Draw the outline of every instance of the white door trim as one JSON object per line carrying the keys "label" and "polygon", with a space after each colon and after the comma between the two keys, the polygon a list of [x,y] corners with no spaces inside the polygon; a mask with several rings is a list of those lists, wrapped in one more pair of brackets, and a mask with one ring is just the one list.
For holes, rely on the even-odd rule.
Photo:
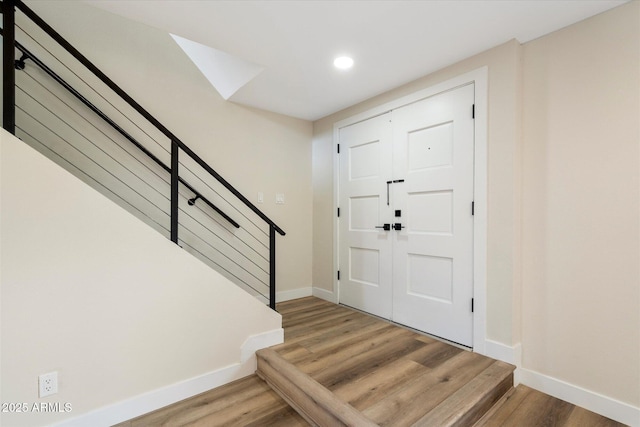
{"label": "white door trim", "polygon": [[[475,112],[474,135],[475,141],[474,164],[474,196],[475,204],[474,227],[474,300],[473,351],[482,354],[486,354],[486,298],[487,258],[486,250],[487,246],[487,140],[488,118],[488,67],[483,67],[464,74],[411,94],[373,108],[335,123],[333,127],[333,149],[336,154],[340,128],[357,123],[423,99],[473,82],[475,86]],[[338,157],[335,153],[333,159],[334,183],[334,212],[337,212],[339,196],[339,170]],[[334,272],[339,269],[338,226],[338,217],[334,215],[333,227],[334,243]],[[339,284],[336,276],[334,276],[333,294],[335,301],[339,302]]]}

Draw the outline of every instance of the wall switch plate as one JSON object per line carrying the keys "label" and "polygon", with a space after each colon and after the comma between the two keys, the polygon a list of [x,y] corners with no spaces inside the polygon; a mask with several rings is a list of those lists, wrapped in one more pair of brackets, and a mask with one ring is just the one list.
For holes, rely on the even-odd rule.
{"label": "wall switch plate", "polygon": [[262,192],[258,192],[257,195],[257,202],[260,203],[264,203],[264,193]]}
{"label": "wall switch plate", "polygon": [[39,396],[40,398],[55,394],[58,392],[58,372],[50,372],[52,373],[43,374],[39,376]]}
{"label": "wall switch plate", "polygon": [[276,204],[284,204],[285,202],[285,198],[284,193],[276,193]]}

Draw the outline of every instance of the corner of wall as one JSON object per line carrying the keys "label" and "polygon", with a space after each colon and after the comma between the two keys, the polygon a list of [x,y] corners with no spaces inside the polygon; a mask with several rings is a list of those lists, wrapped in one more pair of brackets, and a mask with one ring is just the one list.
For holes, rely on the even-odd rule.
{"label": "corner of wall", "polygon": [[520,343],[522,339],[522,296],[523,276],[522,261],[523,243],[522,236],[523,218],[522,220],[523,186],[523,125],[523,45],[518,42],[514,58],[515,62],[515,99],[516,113],[515,117],[514,154],[514,222],[515,226],[514,235],[514,276],[512,300],[512,342],[516,343]]}
{"label": "corner of wall", "polygon": [[313,296],[317,297],[324,300],[337,304],[338,302],[337,294],[334,292],[318,287],[314,286],[312,292],[313,290]]}
{"label": "corner of wall", "polygon": [[256,361],[255,354],[257,350],[280,344],[284,342],[284,329],[282,328],[277,329],[259,334],[249,336],[242,345],[240,351],[240,364],[250,364],[253,366],[252,373],[256,368]]}
{"label": "corner of wall", "polygon": [[312,295],[312,290],[311,285],[307,287],[284,291],[277,292],[276,297],[276,302],[281,302],[307,297]]}
{"label": "corner of wall", "polygon": [[520,343],[511,346],[495,341],[487,339],[485,342],[485,350],[484,355],[513,365],[519,368],[522,366],[521,359],[522,347]]}

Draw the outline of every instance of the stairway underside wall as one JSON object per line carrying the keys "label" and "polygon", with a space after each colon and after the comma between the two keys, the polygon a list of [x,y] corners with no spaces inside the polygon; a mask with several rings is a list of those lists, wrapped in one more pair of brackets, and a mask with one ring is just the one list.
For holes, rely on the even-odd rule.
{"label": "stairway underside wall", "polygon": [[[73,411],[20,414],[2,414],[2,425],[46,425],[85,414],[102,407],[240,364],[242,345],[253,336],[281,330],[281,316],[181,249],[133,216],[3,130],[1,145],[1,279],[2,402],[70,402]],[[37,393],[37,376],[52,371],[58,371],[59,394],[40,400]]]}

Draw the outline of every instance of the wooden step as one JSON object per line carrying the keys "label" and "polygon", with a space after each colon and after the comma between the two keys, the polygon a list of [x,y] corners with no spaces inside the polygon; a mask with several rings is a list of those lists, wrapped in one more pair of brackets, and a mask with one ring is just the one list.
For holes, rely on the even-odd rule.
{"label": "wooden step", "polygon": [[[305,419],[313,425],[324,426],[361,426],[394,425],[435,426],[469,426],[479,420],[504,395],[513,388],[513,366],[499,361],[490,361],[486,367],[437,404],[412,406],[414,409],[425,406],[432,408],[408,424],[394,416],[390,419],[380,416],[383,412],[387,416],[394,412],[384,408],[390,404],[397,409],[402,398],[391,397],[386,402],[384,398],[377,407],[369,408],[364,414],[346,402],[288,361],[272,349],[264,349],[257,352],[258,364],[257,374],[264,380]],[[439,399],[438,389],[432,393],[426,392],[421,394],[426,401],[430,398]],[[465,352],[463,359],[475,355]],[[448,382],[447,377],[439,381]]]}
{"label": "wooden step", "polygon": [[[258,352],[258,374],[266,381],[310,423],[322,426],[345,425],[374,425],[400,427],[421,426],[470,426],[481,418],[513,385],[513,366],[494,360],[348,308],[310,297],[277,305],[285,325],[285,342],[268,350]],[[321,418],[312,418],[311,411],[319,412]]]}

